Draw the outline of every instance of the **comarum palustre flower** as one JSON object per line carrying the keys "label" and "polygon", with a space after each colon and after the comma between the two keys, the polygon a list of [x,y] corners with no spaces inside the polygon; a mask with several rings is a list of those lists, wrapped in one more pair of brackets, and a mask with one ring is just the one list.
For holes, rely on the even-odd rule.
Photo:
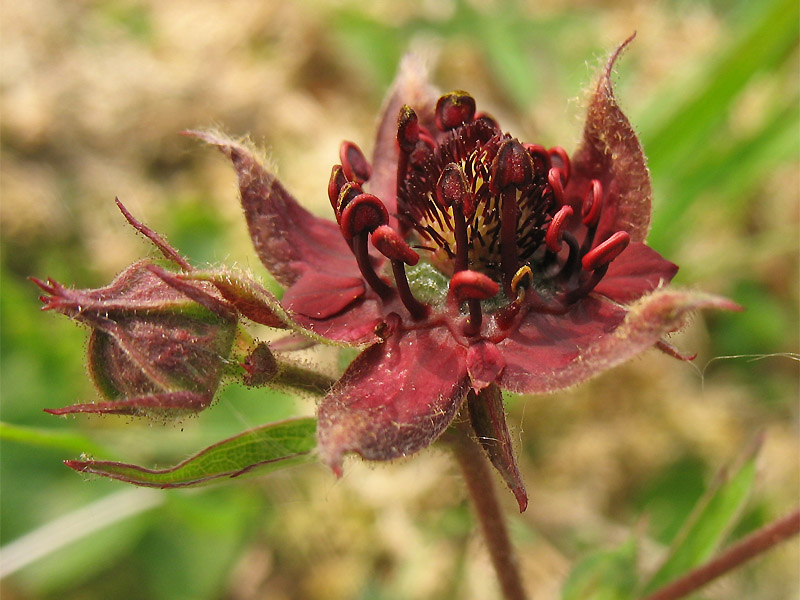
{"label": "comarum palustre flower", "polygon": [[340,474],[343,455],[352,451],[369,460],[392,460],[429,446],[450,424],[466,397],[473,429],[524,509],[527,498],[514,458],[503,410],[501,389],[524,394],[549,392],[577,384],[654,345],[680,357],[661,337],[682,326],[686,313],[699,308],[735,308],[732,302],[712,296],[666,288],[678,268],[644,244],[650,221],[651,187],[644,154],[634,131],[614,99],[610,78],[613,64],[629,40],[612,53],[591,95],[582,141],[571,157],[561,148],[525,143],[504,132],[490,116],[477,111],[474,98],[460,90],[437,97],[412,61],[406,61],[383,111],[371,163],[354,143],[344,142],[327,190],[336,221],[317,218],[300,206],[248,147],[214,132],[188,132],[218,146],[233,161],[252,240],[263,263],[286,289],[281,304],[291,321],[318,339],[366,347],[321,402],[318,412],[318,456]]}

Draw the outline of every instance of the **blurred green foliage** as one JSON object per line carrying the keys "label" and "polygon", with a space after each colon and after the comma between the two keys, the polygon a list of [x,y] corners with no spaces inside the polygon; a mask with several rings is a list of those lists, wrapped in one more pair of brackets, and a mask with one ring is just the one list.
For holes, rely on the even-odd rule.
{"label": "blurred green foliage", "polygon": [[[646,541],[664,547],[675,538],[723,458],[710,441],[721,437],[727,460],[757,428],[767,427],[772,487],[756,493],[736,536],[765,523],[796,497],[796,408],[798,332],[798,173],[800,113],[798,3],[794,0],[633,3],[417,2],[351,2],[265,3],[261,6],[120,0],[71,4],[40,0],[4,9],[3,147],[0,333],[3,426],[0,430],[0,544],[10,542],[123,489],[120,483],[83,479],[59,463],[87,451],[102,459],[168,466],[220,439],[261,424],[310,412],[311,404],[279,392],[228,386],[210,411],[177,425],[131,422],[127,419],[52,418],[40,410],[94,398],[82,364],[86,333],[55,314],[40,314],[31,275],[87,287],[100,286],[135,257],[148,252],[110,207],[114,193],[134,203],[193,263],[240,262],[266,276],[251,254],[226,166],[172,134],[179,129],[220,122],[230,130],[266,137],[287,180],[321,198],[339,137],[369,143],[371,120],[403,54],[410,46],[431,52],[434,80],[445,87],[470,89],[499,116],[513,115],[532,141],[570,146],[580,133],[575,102],[604,53],[637,28],[638,39],[618,65],[618,97],[641,136],[652,171],[655,209],[650,244],[683,267],[678,282],[730,296],[748,309],[742,314],[709,316],[700,368],[708,357],[784,353],[772,359],[714,361],[704,373],[705,396],[695,387],[696,403],[720,408],[701,434],[676,433],[663,456],[635,467],[636,457],[619,458],[620,470],[638,474],[608,490],[609,504],[591,503],[594,491],[582,486],[581,469],[561,471],[547,432],[591,431],[604,425],[590,410],[576,411],[581,424],[529,424],[519,437],[532,485],[559,498],[568,478],[574,494],[556,510],[568,524],[589,523],[574,532],[535,503],[512,524],[523,552],[550,569],[535,578],[567,581],[564,598],[628,598],[637,581],[630,576],[643,550],[630,536],[610,551],[601,524],[616,520],[630,533],[638,515],[650,516]],[[470,598],[497,595],[470,556],[472,521],[449,472],[433,482],[404,465],[384,470],[386,479],[401,479],[390,495],[380,472],[358,471],[373,488],[360,487],[355,475],[338,484],[324,471],[312,465],[241,484],[190,492],[161,492],[156,503],[32,564],[0,584],[9,598],[187,598]],[[734,584],[741,597],[777,598],[797,590],[791,556],[760,575],[749,572]],[[717,547],[734,521],[734,510],[713,511],[720,520],[704,547]],[[416,458],[441,476],[435,453]],[[511,408],[520,423],[528,405],[518,400]],[[676,397],[692,386],[674,384]]]}

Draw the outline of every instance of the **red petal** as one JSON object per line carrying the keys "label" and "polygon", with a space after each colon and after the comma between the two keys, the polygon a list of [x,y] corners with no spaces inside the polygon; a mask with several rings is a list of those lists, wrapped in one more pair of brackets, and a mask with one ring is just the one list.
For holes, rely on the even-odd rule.
{"label": "red petal", "polygon": [[617,48],[607,62],[590,100],[582,143],[572,158],[572,174],[566,190],[566,198],[579,215],[582,202],[590,188],[592,179],[597,179],[601,182],[604,192],[601,220],[598,229],[598,239],[602,240],[619,230],[626,230],[631,236],[632,241],[644,241],[649,228],[651,205],[651,184],[643,150],[634,130],[614,98],[611,80],[611,73],[616,60],[633,36]]}
{"label": "red petal", "polygon": [[336,277],[332,275],[309,272],[286,291],[282,299],[282,304],[291,314],[292,320],[304,328],[326,339],[351,344],[373,343],[378,340],[374,330],[385,318],[376,300],[365,298],[365,286],[362,279],[353,277]]}
{"label": "red petal", "polygon": [[389,460],[409,455],[430,445],[452,421],[468,388],[465,357],[466,349],[456,343],[445,329],[423,329],[408,331],[390,338],[385,343],[373,345],[356,358],[319,407],[318,420],[319,453],[322,461],[328,464],[337,474],[341,474],[341,459],[346,452],[355,452],[369,460]]}
{"label": "red petal", "polygon": [[678,271],[678,266],[663,258],[654,250],[642,243],[636,242],[630,244],[621,255],[610,263],[607,273],[593,291],[615,301],[626,304],[636,300],[645,294],[654,290],[661,285],[669,283]]}
{"label": "red petal", "polygon": [[625,310],[610,303],[593,298],[586,298],[578,302],[566,315],[552,315],[530,312],[525,318],[517,331],[497,345],[508,363],[498,382],[502,388],[518,392],[540,393],[552,391],[577,383],[581,380],[563,383],[569,368],[580,357],[582,348],[586,348],[608,336],[624,318]]}
{"label": "red petal", "polygon": [[[392,87],[384,103],[377,132],[372,163],[372,176],[365,188],[383,201],[390,215],[397,213],[396,204],[397,164],[398,159],[397,138],[398,117],[401,107],[405,104],[413,108],[417,113],[421,123],[431,131],[434,126],[434,117],[433,112],[439,93],[427,82],[427,71],[416,56],[409,55],[404,58]],[[390,225],[396,226],[395,218],[391,217]]]}
{"label": "red petal", "polygon": [[285,292],[281,303],[287,309],[304,316],[322,319],[340,312],[364,295],[365,287],[363,280],[357,277],[339,277],[323,273],[307,272]]}
{"label": "red petal", "polygon": [[521,512],[525,511],[528,501],[525,486],[518,468],[514,451],[506,421],[501,390],[495,385],[491,385],[477,394],[471,391],[468,395],[468,406],[471,423],[479,441],[493,464],[504,480],[516,498]]}
{"label": "red petal", "polygon": [[290,286],[307,270],[357,276],[358,269],[351,252],[341,235],[338,227],[334,222],[316,217],[303,208],[285,189],[275,176],[267,171],[246,147],[227,138],[211,132],[186,132],[216,146],[232,160],[238,177],[242,203],[251,236],[257,253],[262,262],[276,279],[284,286]]}
{"label": "red petal", "polygon": [[354,345],[370,344],[378,341],[379,337],[376,333],[376,329],[385,321],[386,315],[382,314],[376,301],[361,299],[349,305],[346,310],[326,318],[319,318],[309,317],[296,313],[292,314],[292,320],[304,329],[308,330],[321,337],[331,341]]}
{"label": "red petal", "polygon": [[[661,337],[682,327],[691,312],[701,309],[739,310],[738,305],[724,298],[697,292],[662,289],[643,297],[628,309],[627,314],[620,308],[591,299],[581,301],[579,309],[561,317],[562,323],[546,323],[554,317],[536,315],[526,320],[520,330],[499,345],[508,363],[499,381],[500,387],[522,393],[546,393],[578,384],[623,362],[659,342]],[[595,320],[582,324],[578,323],[576,311]],[[619,326],[613,327],[615,321],[620,321]]]}

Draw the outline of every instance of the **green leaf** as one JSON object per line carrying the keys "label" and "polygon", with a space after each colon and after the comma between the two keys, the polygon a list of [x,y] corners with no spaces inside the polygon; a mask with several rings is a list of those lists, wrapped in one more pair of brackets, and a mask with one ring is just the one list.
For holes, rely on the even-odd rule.
{"label": "green leaf", "polygon": [[580,560],[574,567],[562,589],[562,600],[626,600],[631,598],[637,583],[637,572],[636,568],[637,552],[635,541],[630,540],[618,548],[596,552],[589,555]]}
{"label": "green leaf", "polygon": [[0,422],[0,440],[16,442],[33,446],[66,450],[72,452],[78,452],[85,451],[95,453],[100,453],[104,452],[103,448],[93,442],[85,436],[72,431],[63,431],[23,426]]}
{"label": "green leaf", "polygon": [[88,460],[64,461],[67,466],[81,472],[99,475],[142,486],[166,488],[185,487],[208,484],[220,479],[259,475],[286,467],[311,462],[312,452],[316,444],[316,420],[312,418],[299,418],[265,425],[250,430],[213,445],[173,467],[165,469],[152,469],[117,462]]}
{"label": "green leaf", "polygon": [[672,548],[663,564],[643,588],[643,595],[649,594],[710,559],[716,550],[734,525],[749,495],[756,477],[756,459],[764,437],[759,436],[756,441],[747,447],[733,466],[721,471],[704,496],[700,500],[681,531],[673,542]]}

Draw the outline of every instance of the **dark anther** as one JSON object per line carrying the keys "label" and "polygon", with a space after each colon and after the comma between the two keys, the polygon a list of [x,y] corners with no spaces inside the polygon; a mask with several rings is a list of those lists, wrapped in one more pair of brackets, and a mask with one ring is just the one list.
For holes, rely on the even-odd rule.
{"label": "dark anther", "polygon": [[562,184],[566,185],[569,180],[571,172],[570,160],[564,148],[557,146],[550,149],[549,153],[551,157],[557,157],[561,164],[561,170],[563,178]]}
{"label": "dark anther", "polygon": [[360,184],[353,182],[346,182],[345,185],[340,188],[335,208],[337,222],[341,223],[341,219],[343,211],[352,200],[363,193]]}
{"label": "dark anther", "polygon": [[358,234],[364,232],[373,232],[377,227],[388,224],[388,213],[383,202],[374,195],[362,193],[350,201],[342,210],[340,224],[343,235],[347,240],[351,240]]}
{"label": "dark anther", "polygon": [[449,284],[450,290],[459,302],[467,299],[470,317],[464,331],[465,335],[474,335],[479,332],[482,320],[482,314],[480,301],[493,297],[499,292],[499,285],[484,274],[476,271],[464,270],[454,274]]}
{"label": "dark anther", "polygon": [[532,154],[538,154],[547,157],[548,163],[550,162],[550,155],[548,150],[543,146],[539,144],[525,143],[522,145]]}
{"label": "dark anther", "polygon": [[437,128],[444,132],[454,129],[466,123],[472,122],[475,115],[475,101],[468,93],[461,91],[454,91],[439,98],[435,110],[435,120]]}
{"label": "dark anther", "polygon": [[555,254],[561,250],[564,228],[566,221],[573,215],[573,209],[568,205],[563,205],[553,217],[547,229],[545,236],[546,247]]}
{"label": "dark anther", "polygon": [[530,184],[533,178],[534,167],[532,159],[527,150],[516,140],[511,139],[504,142],[500,147],[492,163],[490,191],[494,194],[512,186],[518,189],[522,189]]}
{"label": "dark anther", "polygon": [[594,178],[591,182],[591,187],[582,206],[582,222],[589,227],[595,227],[599,221],[602,205],[602,199],[603,191],[601,182]]}
{"label": "dark anther", "polygon": [[553,191],[556,203],[559,206],[564,204],[564,190],[562,180],[562,175],[561,170],[557,167],[552,167],[548,172],[548,182]]}
{"label": "dark anther", "polygon": [[334,211],[337,211],[339,196],[343,187],[347,182],[342,165],[334,165],[331,174],[328,186],[328,196]]}
{"label": "dark anther", "polygon": [[343,141],[340,147],[340,158],[344,174],[349,181],[355,181],[362,184],[368,180],[371,175],[371,166],[358,146],[353,143],[348,141]]}
{"label": "dark anther", "polygon": [[549,151],[544,146],[537,144],[524,143],[523,145],[531,156],[534,164],[535,173],[543,173],[548,171],[551,167],[551,159]]}
{"label": "dark anther", "polygon": [[531,184],[534,173],[534,165],[530,153],[516,140],[507,140],[500,147],[492,163],[490,186],[490,192],[502,194],[500,233],[501,264],[506,292],[510,292],[511,281],[518,268],[519,261],[517,245],[517,231],[519,212],[516,190],[522,189]]}
{"label": "dark anther", "polygon": [[585,254],[582,259],[582,266],[585,271],[593,271],[609,264],[623,252],[630,242],[630,235],[624,231],[618,231],[606,240]]}
{"label": "dark anther", "polygon": [[436,194],[438,202],[445,207],[452,207],[456,251],[454,269],[458,272],[468,268],[468,241],[466,219],[472,216],[475,207],[475,203],[469,190],[466,176],[460,166],[454,163],[449,163],[443,170],[436,186]]}
{"label": "dark anther", "polygon": [[474,121],[481,121],[486,124],[490,128],[495,130],[499,130],[499,125],[497,121],[492,117],[486,113],[482,112],[479,112],[474,115]]}
{"label": "dark anther", "polygon": [[462,168],[457,163],[450,163],[445,166],[437,183],[436,188],[436,196],[439,204],[445,207],[450,207],[455,206],[463,210],[464,205],[469,202],[468,182]]}
{"label": "dark anther", "polygon": [[399,112],[397,137],[400,148],[406,154],[411,153],[415,148],[420,136],[420,128],[418,118],[414,110],[407,105],[403,105]]}

